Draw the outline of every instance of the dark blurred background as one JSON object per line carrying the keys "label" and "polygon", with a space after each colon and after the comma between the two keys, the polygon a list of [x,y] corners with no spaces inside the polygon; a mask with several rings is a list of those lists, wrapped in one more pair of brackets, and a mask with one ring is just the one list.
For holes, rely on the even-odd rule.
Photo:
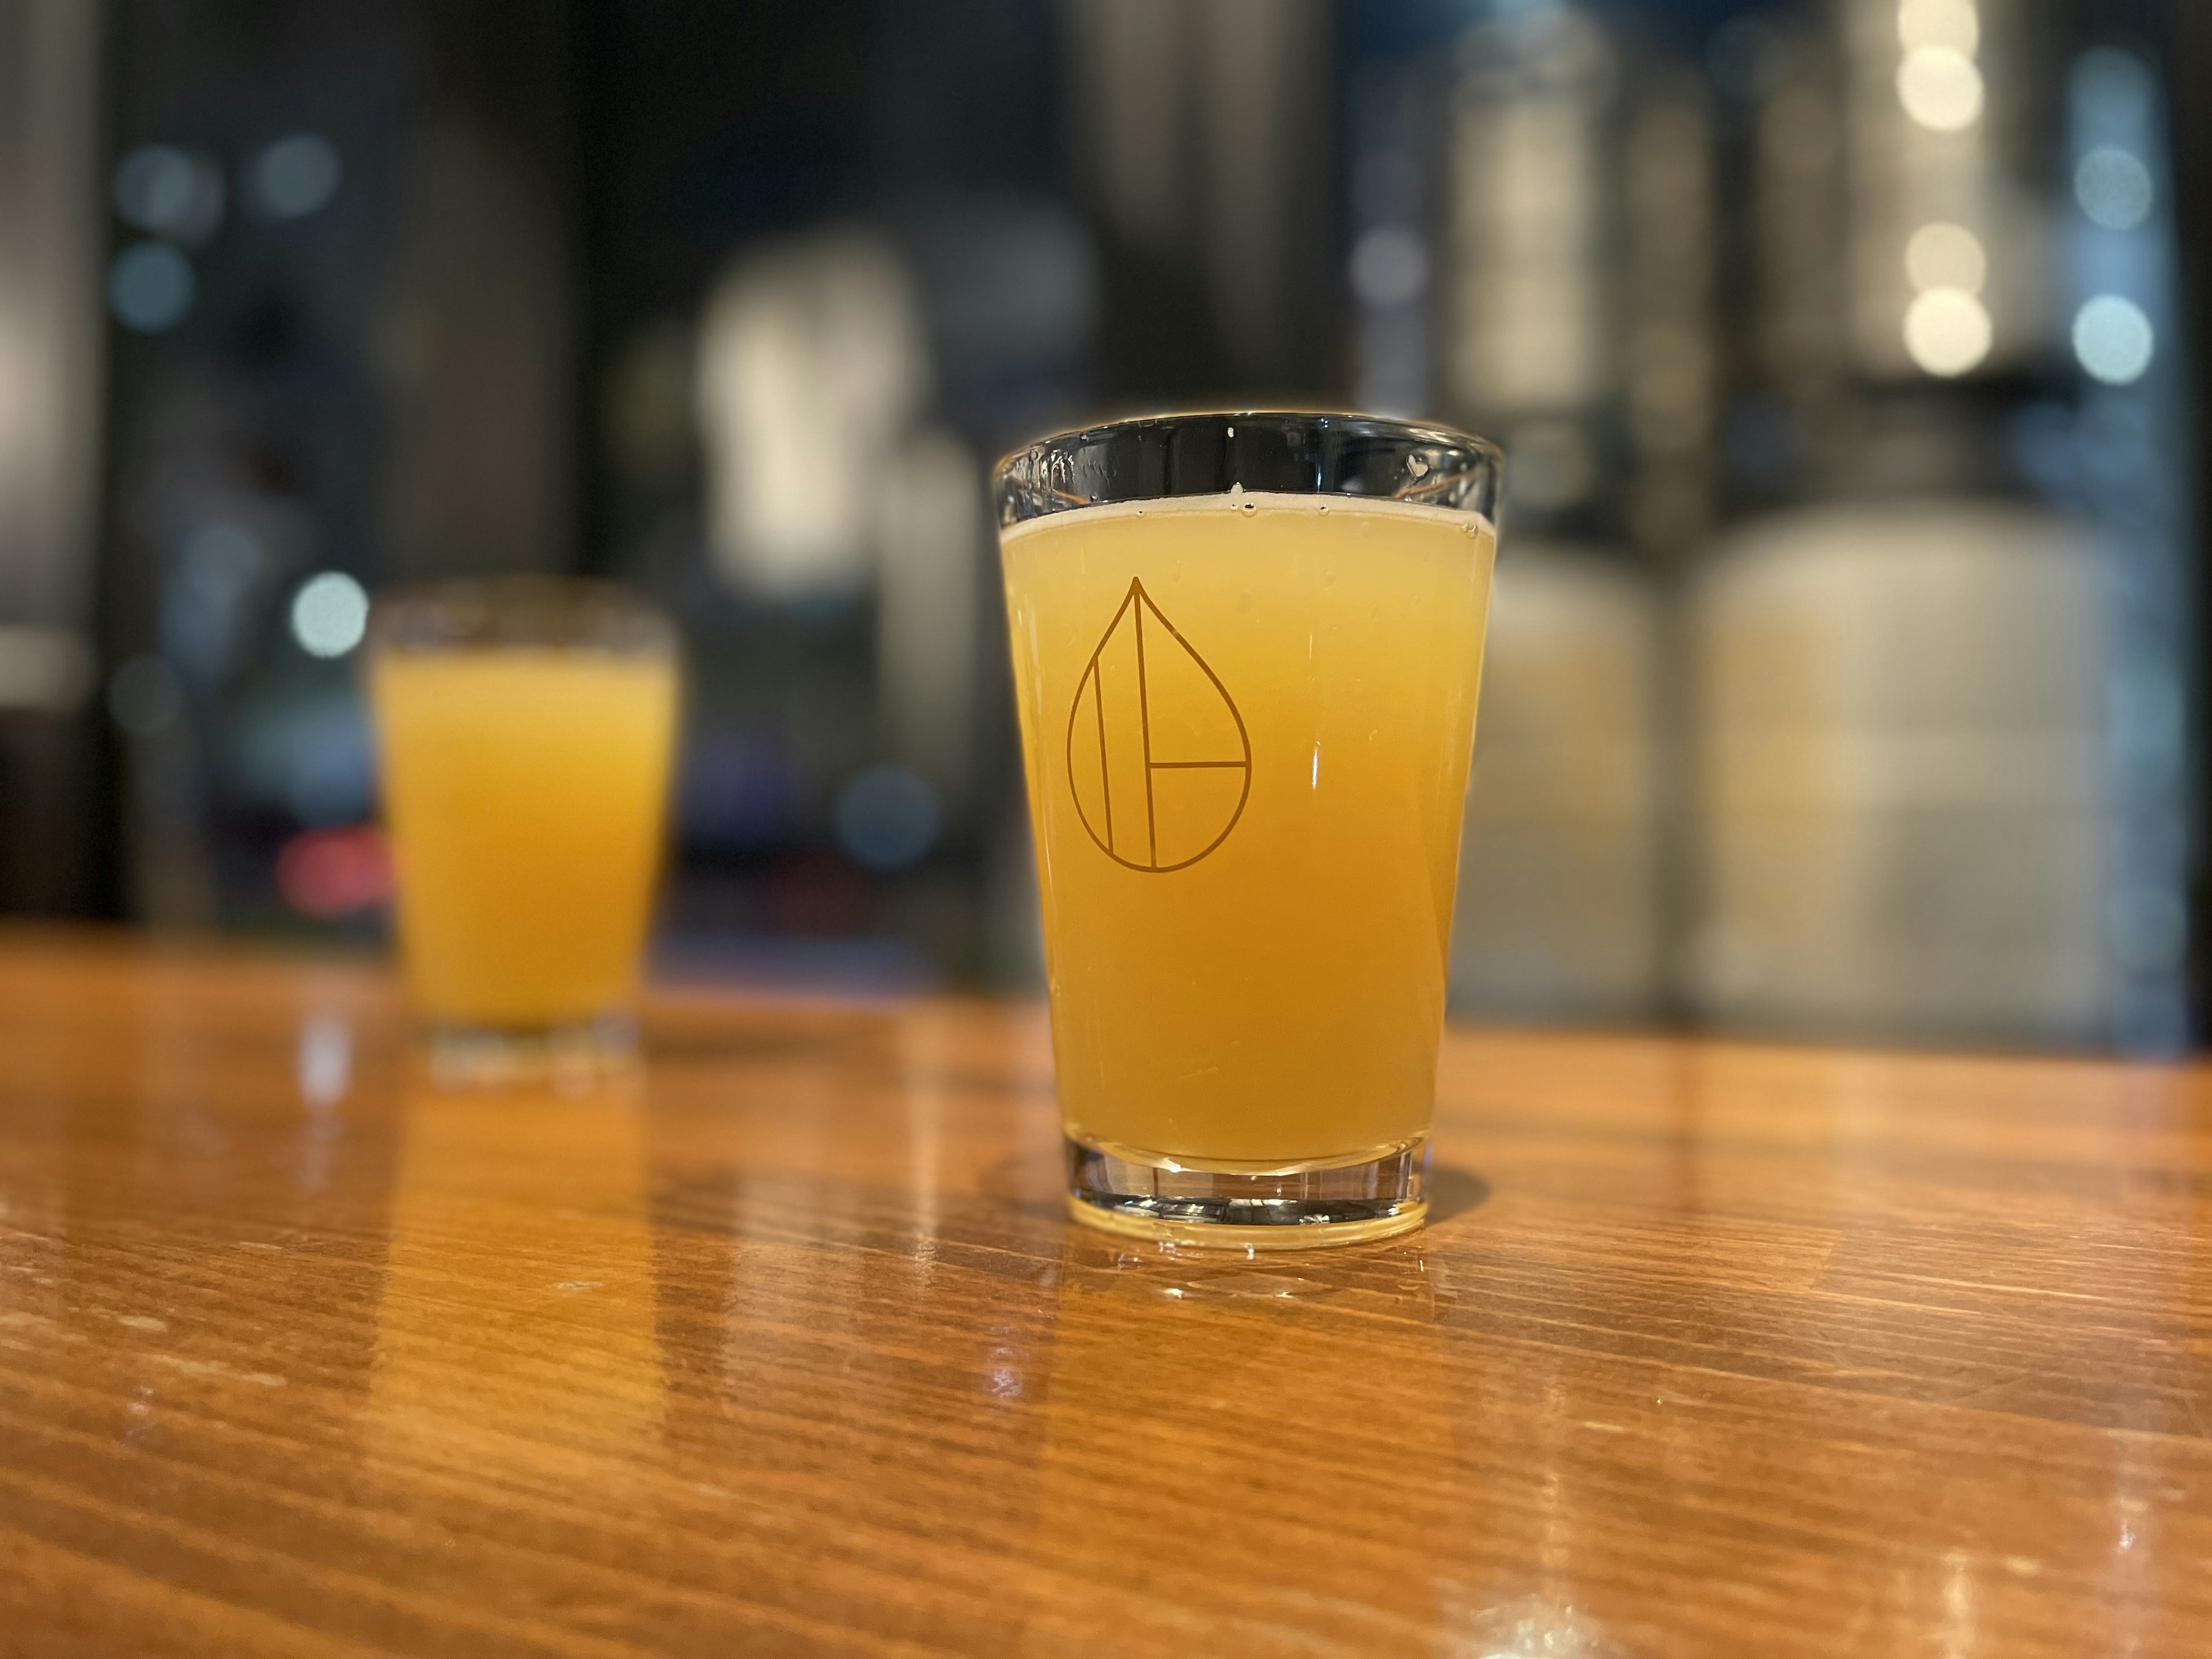
{"label": "dark blurred background", "polygon": [[387,886],[356,660],[366,592],[438,574],[538,568],[617,575],[655,594],[685,629],[693,690],[659,970],[860,989],[1036,984],[1039,951],[985,479],[994,457],[1036,432],[1146,406],[1322,404],[1444,418],[1502,438],[1512,467],[1451,975],[1464,1013],[1871,1039],[2173,1053],[2206,1031],[2203,270],[2212,19],[2194,0],[962,0],[831,8],[674,0],[0,0],[0,909],[307,939],[378,939]]}

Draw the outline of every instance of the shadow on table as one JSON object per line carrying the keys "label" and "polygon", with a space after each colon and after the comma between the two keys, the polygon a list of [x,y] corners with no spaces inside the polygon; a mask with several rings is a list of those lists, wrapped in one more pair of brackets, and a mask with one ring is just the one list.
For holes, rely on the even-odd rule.
{"label": "shadow on table", "polygon": [[1429,1225],[1435,1226],[1467,1212],[1486,1202],[1491,1194],[1491,1184],[1473,1171],[1449,1165],[1438,1165],[1431,1170],[1429,1182]]}

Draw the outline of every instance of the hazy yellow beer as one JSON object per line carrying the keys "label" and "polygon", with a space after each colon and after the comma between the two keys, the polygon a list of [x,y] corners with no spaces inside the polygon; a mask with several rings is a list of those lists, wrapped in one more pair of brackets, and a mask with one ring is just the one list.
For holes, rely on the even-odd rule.
{"label": "hazy yellow beer", "polygon": [[678,703],[677,666],[664,629],[630,599],[596,586],[489,584],[404,595],[382,615],[369,675],[381,760],[383,804],[397,865],[398,934],[410,1002],[434,1029],[525,1040],[623,1012],[633,1002],[658,866]]}
{"label": "hazy yellow beer", "polygon": [[1431,1114],[1454,888],[1495,538],[1483,512],[1412,501],[1244,489],[1102,503],[1006,524],[1001,534],[1015,671],[1041,887],[1058,1077],[1079,1215],[1158,1234],[1232,1227],[1239,1243],[1311,1243],[1341,1222],[1365,1236],[1419,1221],[1420,1158]]}

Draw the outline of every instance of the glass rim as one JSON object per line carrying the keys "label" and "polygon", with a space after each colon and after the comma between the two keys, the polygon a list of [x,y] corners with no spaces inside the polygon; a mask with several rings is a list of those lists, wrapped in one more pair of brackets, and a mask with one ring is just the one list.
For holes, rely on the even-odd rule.
{"label": "glass rim", "polygon": [[1170,410],[1127,416],[1043,434],[1004,454],[990,472],[992,497],[1001,530],[1049,515],[1121,503],[1227,494],[1233,487],[1252,491],[1396,501],[1479,515],[1494,523],[1504,457],[1496,441],[1437,422],[1358,412],[1312,409]]}
{"label": "glass rim", "polygon": [[675,625],[660,606],[629,585],[608,578],[538,572],[507,572],[432,578],[383,586],[371,595],[366,643],[370,653],[503,648],[573,649],[643,656],[674,653],[678,641]]}

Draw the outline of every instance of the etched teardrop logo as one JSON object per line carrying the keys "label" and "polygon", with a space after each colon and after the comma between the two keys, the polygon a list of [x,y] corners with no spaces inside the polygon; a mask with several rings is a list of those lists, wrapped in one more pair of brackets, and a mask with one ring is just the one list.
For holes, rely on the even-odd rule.
{"label": "etched teardrop logo", "polygon": [[1241,713],[1218,675],[1152,599],[1139,580],[1134,579],[1089,660],[1070,708],[1066,755],[1071,788],[1079,817],[1096,845],[1118,863],[1137,872],[1161,873],[1188,868],[1219,848],[1240,820],[1251,789],[1251,748]]}

